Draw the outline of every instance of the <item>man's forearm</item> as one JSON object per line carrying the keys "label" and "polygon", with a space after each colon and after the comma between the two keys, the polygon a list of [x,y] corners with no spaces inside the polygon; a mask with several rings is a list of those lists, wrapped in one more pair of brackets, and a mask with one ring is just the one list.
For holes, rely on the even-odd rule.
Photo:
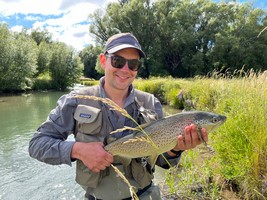
{"label": "man's forearm", "polygon": [[29,146],[29,152],[30,156],[42,162],[53,165],[66,164],[71,165],[71,154],[72,148],[74,144],[74,141],[65,141],[60,139],[56,139],[42,134],[43,133],[36,132],[33,137],[30,141]]}

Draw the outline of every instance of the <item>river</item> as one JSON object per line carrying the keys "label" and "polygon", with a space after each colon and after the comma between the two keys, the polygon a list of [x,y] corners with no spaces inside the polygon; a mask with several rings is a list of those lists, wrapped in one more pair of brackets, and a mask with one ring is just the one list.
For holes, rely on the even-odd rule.
{"label": "river", "polygon": [[[71,167],[67,165],[52,166],[38,161],[29,157],[28,150],[28,143],[37,127],[45,120],[50,110],[56,106],[56,102],[59,97],[65,93],[62,92],[39,92],[35,93],[0,97],[0,175],[1,179],[0,186],[0,199],[7,200],[48,200],[55,199],[60,200],[83,199],[84,192],[81,188],[75,181],[75,162]],[[160,173],[156,173],[155,180],[159,182],[164,178],[164,171],[156,170]],[[168,113],[173,113],[174,111],[165,107],[164,110]],[[69,140],[74,140],[74,138],[70,136]]]}

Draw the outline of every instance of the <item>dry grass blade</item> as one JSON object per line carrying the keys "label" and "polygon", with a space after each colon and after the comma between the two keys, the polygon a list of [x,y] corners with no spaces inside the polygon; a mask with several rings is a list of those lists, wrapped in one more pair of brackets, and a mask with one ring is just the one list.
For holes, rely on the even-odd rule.
{"label": "dry grass blade", "polygon": [[[131,128],[125,127],[120,130],[116,130],[110,133],[111,134],[127,129],[136,130],[143,132],[147,137],[145,141],[151,143],[151,144],[155,149],[159,149],[158,147],[150,137],[144,130],[135,120],[135,119],[130,116],[127,111],[116,104],[116,103],[111,100],[107,98],[103,98],[94,96],[84,95],[77,95],[73,98],[90,99],[103,102],[110,106],[112,110],[115,110],[119,112],[124,116],[130,119],[136,124],[138,128]],[[133,188],[123,174],[117,169],[115,171],[120,173],[120,177],[124,178],[122,179],[125,180],[126,180],[131,192],[132,192]],[[164,159],[169,166],[171,167],[171,165],[167,159],[163,154],[161,154]],[[112,167],[115,169],[113,165]],[[135,200],[136,198],[133,197]],[[138,199],[138,196],[137,198]]]}
{"label": "dry grass blade", "polygon": [[137,141],[145,142],[150,143],[150,140],[148,138],[144,137],[137,137],[139,138],[128,139],[130,140],[123,142],[125,143],[129,143]]}
{"label": "dry grass blade", "polygon": [[95,101],[100,101],[110,106],[111,108],[111,110],[115,110],[119,112],[126,117],[131,118],[131,117],[127,112],[127,111],[119,106],[114,102],[108,98],[103,98],[94,96],[84,95],[76,95],[75,98],[88,99],[97,100]]}
{"label": "dry grass blade", "polygon": [[120,129],[116,129],[115,131],[110,132],[110,134],[115,134],[113,133],[121,132],[125,130],[131,130],[136,131],[140,131],[140,129],[138,128],[136,128],[125,126],[124,127]]}
{"label": "dry grass blade", "polygon": [[145,134],[155,149],[158,149],[158,147],[149,136],[137,122],[129,115],[127,111],[119,106],[114,102],[111,99],[107,98],[103,98],[94,96],[84,95],[77,95],[73,98],[90,99],[103,102],[110,106],[112,110],[115,110],[119,112],[124,116],[130,119],[138,126],[139,130]]}
{"label": "dry grass blade", "polygon": [[129,188],[132,199],[136,200],[140,200],[139,199],[137,195],[134,190],[134,188],[125,177],[118,168],[111,164],[111,165],[115,171],[124,181],[128,186]]}

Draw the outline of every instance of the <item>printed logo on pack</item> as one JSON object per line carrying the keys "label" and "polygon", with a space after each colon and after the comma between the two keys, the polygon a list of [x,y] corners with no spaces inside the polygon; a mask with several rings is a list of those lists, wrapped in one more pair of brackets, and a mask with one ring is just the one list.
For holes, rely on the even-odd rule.
{"label": "printed logo on pack", "polygon": [[86,118],[89,119],[93,116],[90,114],[84,113],[80,113],[80,115],[78,115],[82,118]]}

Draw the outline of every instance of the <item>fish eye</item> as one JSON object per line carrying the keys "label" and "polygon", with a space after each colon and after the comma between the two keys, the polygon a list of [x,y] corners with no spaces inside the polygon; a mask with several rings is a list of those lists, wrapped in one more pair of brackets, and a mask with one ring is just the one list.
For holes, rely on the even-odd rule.
{"label": "fish eye", "polygon": [[218,120],[215,116],[214,118],[213,116],[212,121],[214,123],[218,122]]}

